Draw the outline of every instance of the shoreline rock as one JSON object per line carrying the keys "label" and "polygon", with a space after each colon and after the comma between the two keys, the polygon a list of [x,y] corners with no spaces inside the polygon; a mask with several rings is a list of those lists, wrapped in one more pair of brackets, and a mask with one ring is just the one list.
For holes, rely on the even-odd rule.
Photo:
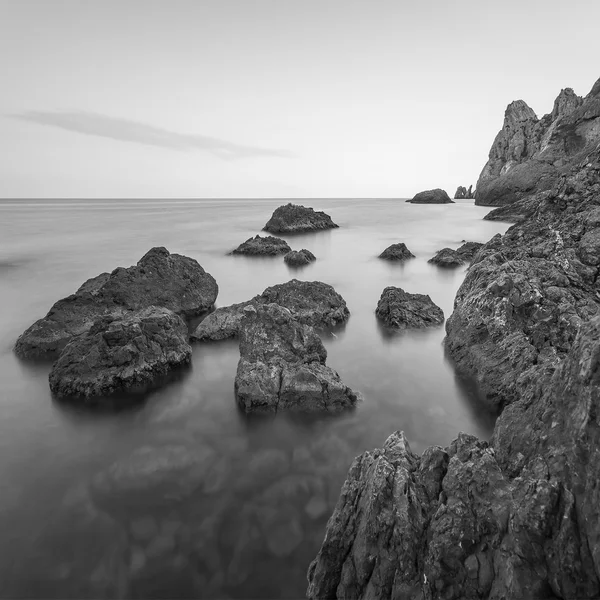
{"label": "shoreline rock", "polygon": [[412,199],[406,201],[407,203],[424,204],[440,204],[455,203],[448,195],[446,191],[436,187],[436,189],[428,190],[417,193]]}
{"label": "shoreline rock", "polygon": [[272,236],[263,236],[257,235],[253,238],[249,238],[230,253],[232,255],[265,256],[275,256],[289,253],[291,249],[287,242],[283,239]]}
{"label": "shoreline rock", "polygon": [[293,234],[338,228],[339,226],[333,222],[330,216],[324,212],[315,210],[309,207],[287,203],[289,204],[278,207],[262,230],[274,233]]}
{"label": "shoreline rock", "polygon": [[472,242],[467,242],[455,250],[448,248],[444,248],[437,252],[435,256],[428,260],[428,262],[444,268],[453,268],[465,265],[471,263],[474,257],[483,245],[482,243]]}
{"label": "shoreline rock", "polygon": [[401,288],[390,286],[383,290],[375,312],[378,319],[388,326],[395,329],[422,328],[441,325],[444,321],[444,316],[442,311],[431,299],[428,295],[407,293]]}

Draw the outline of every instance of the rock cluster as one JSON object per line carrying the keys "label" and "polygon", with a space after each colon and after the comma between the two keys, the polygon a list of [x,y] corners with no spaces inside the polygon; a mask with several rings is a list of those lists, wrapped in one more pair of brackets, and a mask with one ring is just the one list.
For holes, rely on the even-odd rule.
{"label": "rock cluster", "polygon": [[382,321],[386,326],[396,329],[421,328],[441,325],[444,321],[443,312],[431,299],[428,295],[407,293],[403,289],[391,286],[385,288],[382,293],[375,312],[378,319]]}
{"label": "rock cluster", "polygon": [[438,253],[427,262],[435,264],[441,267],[449,268],[453,268],[467,264],[471,262],[476,254],[483,245],[482,243],[472,242],[467,242],[456,250],[449,248],[445,248],[437,252]]}
{"label": "rock cluster", "polygon": [[472,185],[470,185],[468,189],[463,186],[459,186],[455,192],[454,199],[473,199],[475,196],[472,190]]}
{"label": "rock cluster", "polygon": [[268,232],[288,234],[309,232],[336,228],[339,226],[333,222],[330,216],[321,211],[316,211],[309,207],[290,203],[277,208],[263,229]]}
{"label": "rock cluster", "polygon": [[302,250],[289,252],[284,256],[284,260],[287,265],[293,267],[299,267],[307,265],[316,260],[316,257],[310,251],[305,249],[300,249]]}
{"label": "rock cluster", "polygon": [[253,238],[250,238],[241,244],[229,254],[238,255],[261,256],[274,256],[288,253],[292,250],[285,240],[272,236],[263,236],[257,235]]}
{"label": "rock cluster", "polygon": [[437,189],[423,191],[416,194],[413,198],[406,201],[406,202],[420,204],[436,204],[453,203],[453,200],[448,196],[447,192],[439,188],[435,188]]}
{"label": "rock cluster", "polygon": [[394,261],[403,261],[410,258],[414,258],[414,256],[403,242],[391,245],[382,252],[378,257],[385,260]]}

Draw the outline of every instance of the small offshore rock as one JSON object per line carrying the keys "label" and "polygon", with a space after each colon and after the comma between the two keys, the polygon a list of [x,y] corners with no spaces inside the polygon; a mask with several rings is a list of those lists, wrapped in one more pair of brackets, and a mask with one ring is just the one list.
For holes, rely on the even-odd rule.
{"label": "small offshore rock", "polygon": [[406,201],[406,202],[418,204],[439,204],[454,203],[445,190],[438,188],[417,193],[412,199]]}
{"label": "small offshore rock", "polygon": [[273,256],[290,253],[291,249],[285,240],[272,236],[263,236],[257,235],[254,238],[250,238],[244,242],[230,253],[234,255],[265,256]]}
{"label": "small offshore rock", "polygon": [[284,257],[284,262],[290,266],[295,267],[304,266],[316,260],[316,257],[310,251],[305,249],[301,249],[300,251],[289,251]]}
{"label": "small offshore rock", "polygon": [[391,245],[382,252],[378,257],[385,260],[394,261],[403,261],[408,259],[416,257],[412,254],[404,243],[397,243]]}
{"label": "small offshore rock", "polygon": [[444,316],[442,311],[431,299],[428,295],[407,293],[401,288],[391,286],[385,288],[382,293],[376,309],[376,317],[388,326],[396,329],[421,328],[441,325],[444,321]]}
{"label": "small offshore rock", "polygon": [[272,233],[298,233],[338,228],[338,225],[334,223],[329,215],[321,211],[316,211],[312,208],[288,203],[288,204],[277,208],[263,229]]}

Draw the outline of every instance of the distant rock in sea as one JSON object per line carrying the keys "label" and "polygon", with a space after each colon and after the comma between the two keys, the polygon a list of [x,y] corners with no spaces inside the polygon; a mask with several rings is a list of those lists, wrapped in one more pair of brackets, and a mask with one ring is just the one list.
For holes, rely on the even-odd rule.
{"label": "distant rock in sea", "polygon": [[272,233],[300,233],[338,228],[338,225],[333,222],[330,216],[321,211],[316,211],[309,207],[288,203],[288,204],[277,208],[263,229]]}
{"label": "distant rock in sea", "polygon": [[390,286],[383,290],[375,312],[378,319],[389,327],[396,329],[421,328],[441,325],[444,321],[444,316],[442,311],[431,299],[428,295],[407,293],[401,288]]}
{"label": "distant rock in sea", "polygon": [[253,238],[250,238],[244,242],[230,253],[234,255],[263,256],[273,256],[290,253],[291,249],[285,240],[272,236],[263,236],[257,235]]}
{"label": "distant rock in sea", "polygon": [[411,199],[406,201],[406,202],[418,204],[438,204],[453,203],[453,200],[448,196],[447,192],[439,188],[428,190],[418,193]]}
{"label": "distant rock in sea", "polygon": [[284,256],[284,260],[287,265],[291,267],[299,267],[307,265],[316,260],[316,257],[310,251],[305,249],[302,249],[298,251],[292,251],[288,253]]}
{"label": "distant rock in sea", "polygon": [[393,244],[386,248],[379,256],[379,258],[390,261],[403,261],[415,257],[408,249],[404,243],[396,243],[398,244]]}
{"label": "distant rock in sea", "polygon": [[454,197],[454,199],[472,199],[474,198],[474,194],[472,190],[472,185],[470,185],[468,189],[463,186],[459,186],[456,191]]}

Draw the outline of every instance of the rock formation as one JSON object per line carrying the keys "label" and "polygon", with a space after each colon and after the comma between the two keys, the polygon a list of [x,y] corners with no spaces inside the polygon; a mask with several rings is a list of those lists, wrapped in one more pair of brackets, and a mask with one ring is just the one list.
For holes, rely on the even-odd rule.
{"label": "rock formation", "polygon": [[439,188],[436,189],[419,192],[411,199],[405,202],[420,204],[436,204],[453,203],[446,191]]}
{"label": "rock formation", "polygon": [[165,308],[150,307],[140,311],[128,312],[118,316],[110,315],[99,318],[87,332],[73,339],[63,350],[52,368],[49,377],[51,391],[58,397],[80,399],[91,401],[120,392],[142,392],[152,387],[159,378],[163,377],[175,368],[189,363],[191,354],[186,323],[177,315]]}
{"label": "rock formation", "polygon": [[454,199],[473,199],[474,197],[474,193],[472,190],[472,185],[470,185],[468,189],[463,186],[459,186],[456,191],[454,197]]}
{"label": "rock formation", "polygon": [[197,327],[190,338],[194,341],[220,340],[237,336],[242,317],[244,316],[244,308],[249,305],[256,306],[262,304],[275,303],[288,309],[294,318],[300,322],[321,329],[332,328],[348,320],[350,314],[345,301],[335,290],[332,286],[318,281],[307,282],[294,279],[284,283],[266,288],[263,293],[249,301],[225,307],[219,308],[205,318]]}
{"label": "rock formation", "polygon": [[304,412],[337,412],[355,406],[359,396],[342,383],[337,373],[325,365],[326,351],[321,340],[312,327],[302,324],[294,319],[290,311],[277,304],[246,306],[240,328],[240,359],[235,380],[235,394],[239,405],[245,412],[271,412],[285,410]]}
{"label": "rock formation", "polygon": [[261,256],[273,256],[290,253],[291,249],[285,240],[272,236],[261,236],[257,235],[253,238],[250,238],[241,244],[229,254],[238,255]]}
{"label": "rock formation", "polygon": [[453,268],[467,264],[471,262],[478,251],[483,245],[483,244],[475,242],[467,242],[456,250],[449,248],[445,248],[437,252],[435,256],[428,260],[429,263],[432,263],[445,268]]}
{"label": "rock formation", "polygon": [[386,248],[378,257],[385,260],[394,261],[402,261],[406,260],[410,258],[414,258],[414,255],[408,250],[407,246],[403,243],[396,243],[398,244],[393,244]]}
{"label": "rock formation", "polygon": [[299,267],[307,265],[316,260],[316,257],[310,251],[305,249],[302,249],[298,251],[292,251],[288,253],[284,256],[284,260],[287,265],[293,267]]}
{"label": "rock formation", "polygon": [[382,293],[375,312],[378,319],[386,325],[395,329],[420,328],[441,325],[444,320],[443,312],[431,299],[428,295],[407,293],[403,289],[391,286],[385,288]]}
{"label": "rock formation", "polygon": [[277,208],[263,229],[272,233],[285,233],[289,234],[316,231],[336,228],[339,226],[333,222],[330,216],[321,211],[315,211],[311,208],[289,203],[288,204]]}
{"label": "rock formation", "polygon": [[218,292],[217,282],[193,259],[176,254],[170,254],[165,248],[157,247],[151,249],[136,265],[128,268],[119,267],[111,273],[104,273],[85,282],[75,293],[57,302],[45,317],[37,321],[18,338],[15,348],[16,353],[23,358],[54,357],[75,337],[87,332],[98,318],[107,315],[118,315],[125,311],[136,311],[152,306],[163,307],[185,317],[195,316],[209,309],[215,302]]}
{"label": "rock formation", "polygon": [[512,203],[532,193],[551,189],[557,182],[560,176],[565,173],[600,142],[600,79],[585,98],[578,97],[570,88],[563,89],[555,100],[552,112],[539,119],[531,108],[522,100],[514,101],[507,107],[502,130],[498,133],[489,153],[489,158],[480,175],[476,191],[476,204],[498,206]]}

